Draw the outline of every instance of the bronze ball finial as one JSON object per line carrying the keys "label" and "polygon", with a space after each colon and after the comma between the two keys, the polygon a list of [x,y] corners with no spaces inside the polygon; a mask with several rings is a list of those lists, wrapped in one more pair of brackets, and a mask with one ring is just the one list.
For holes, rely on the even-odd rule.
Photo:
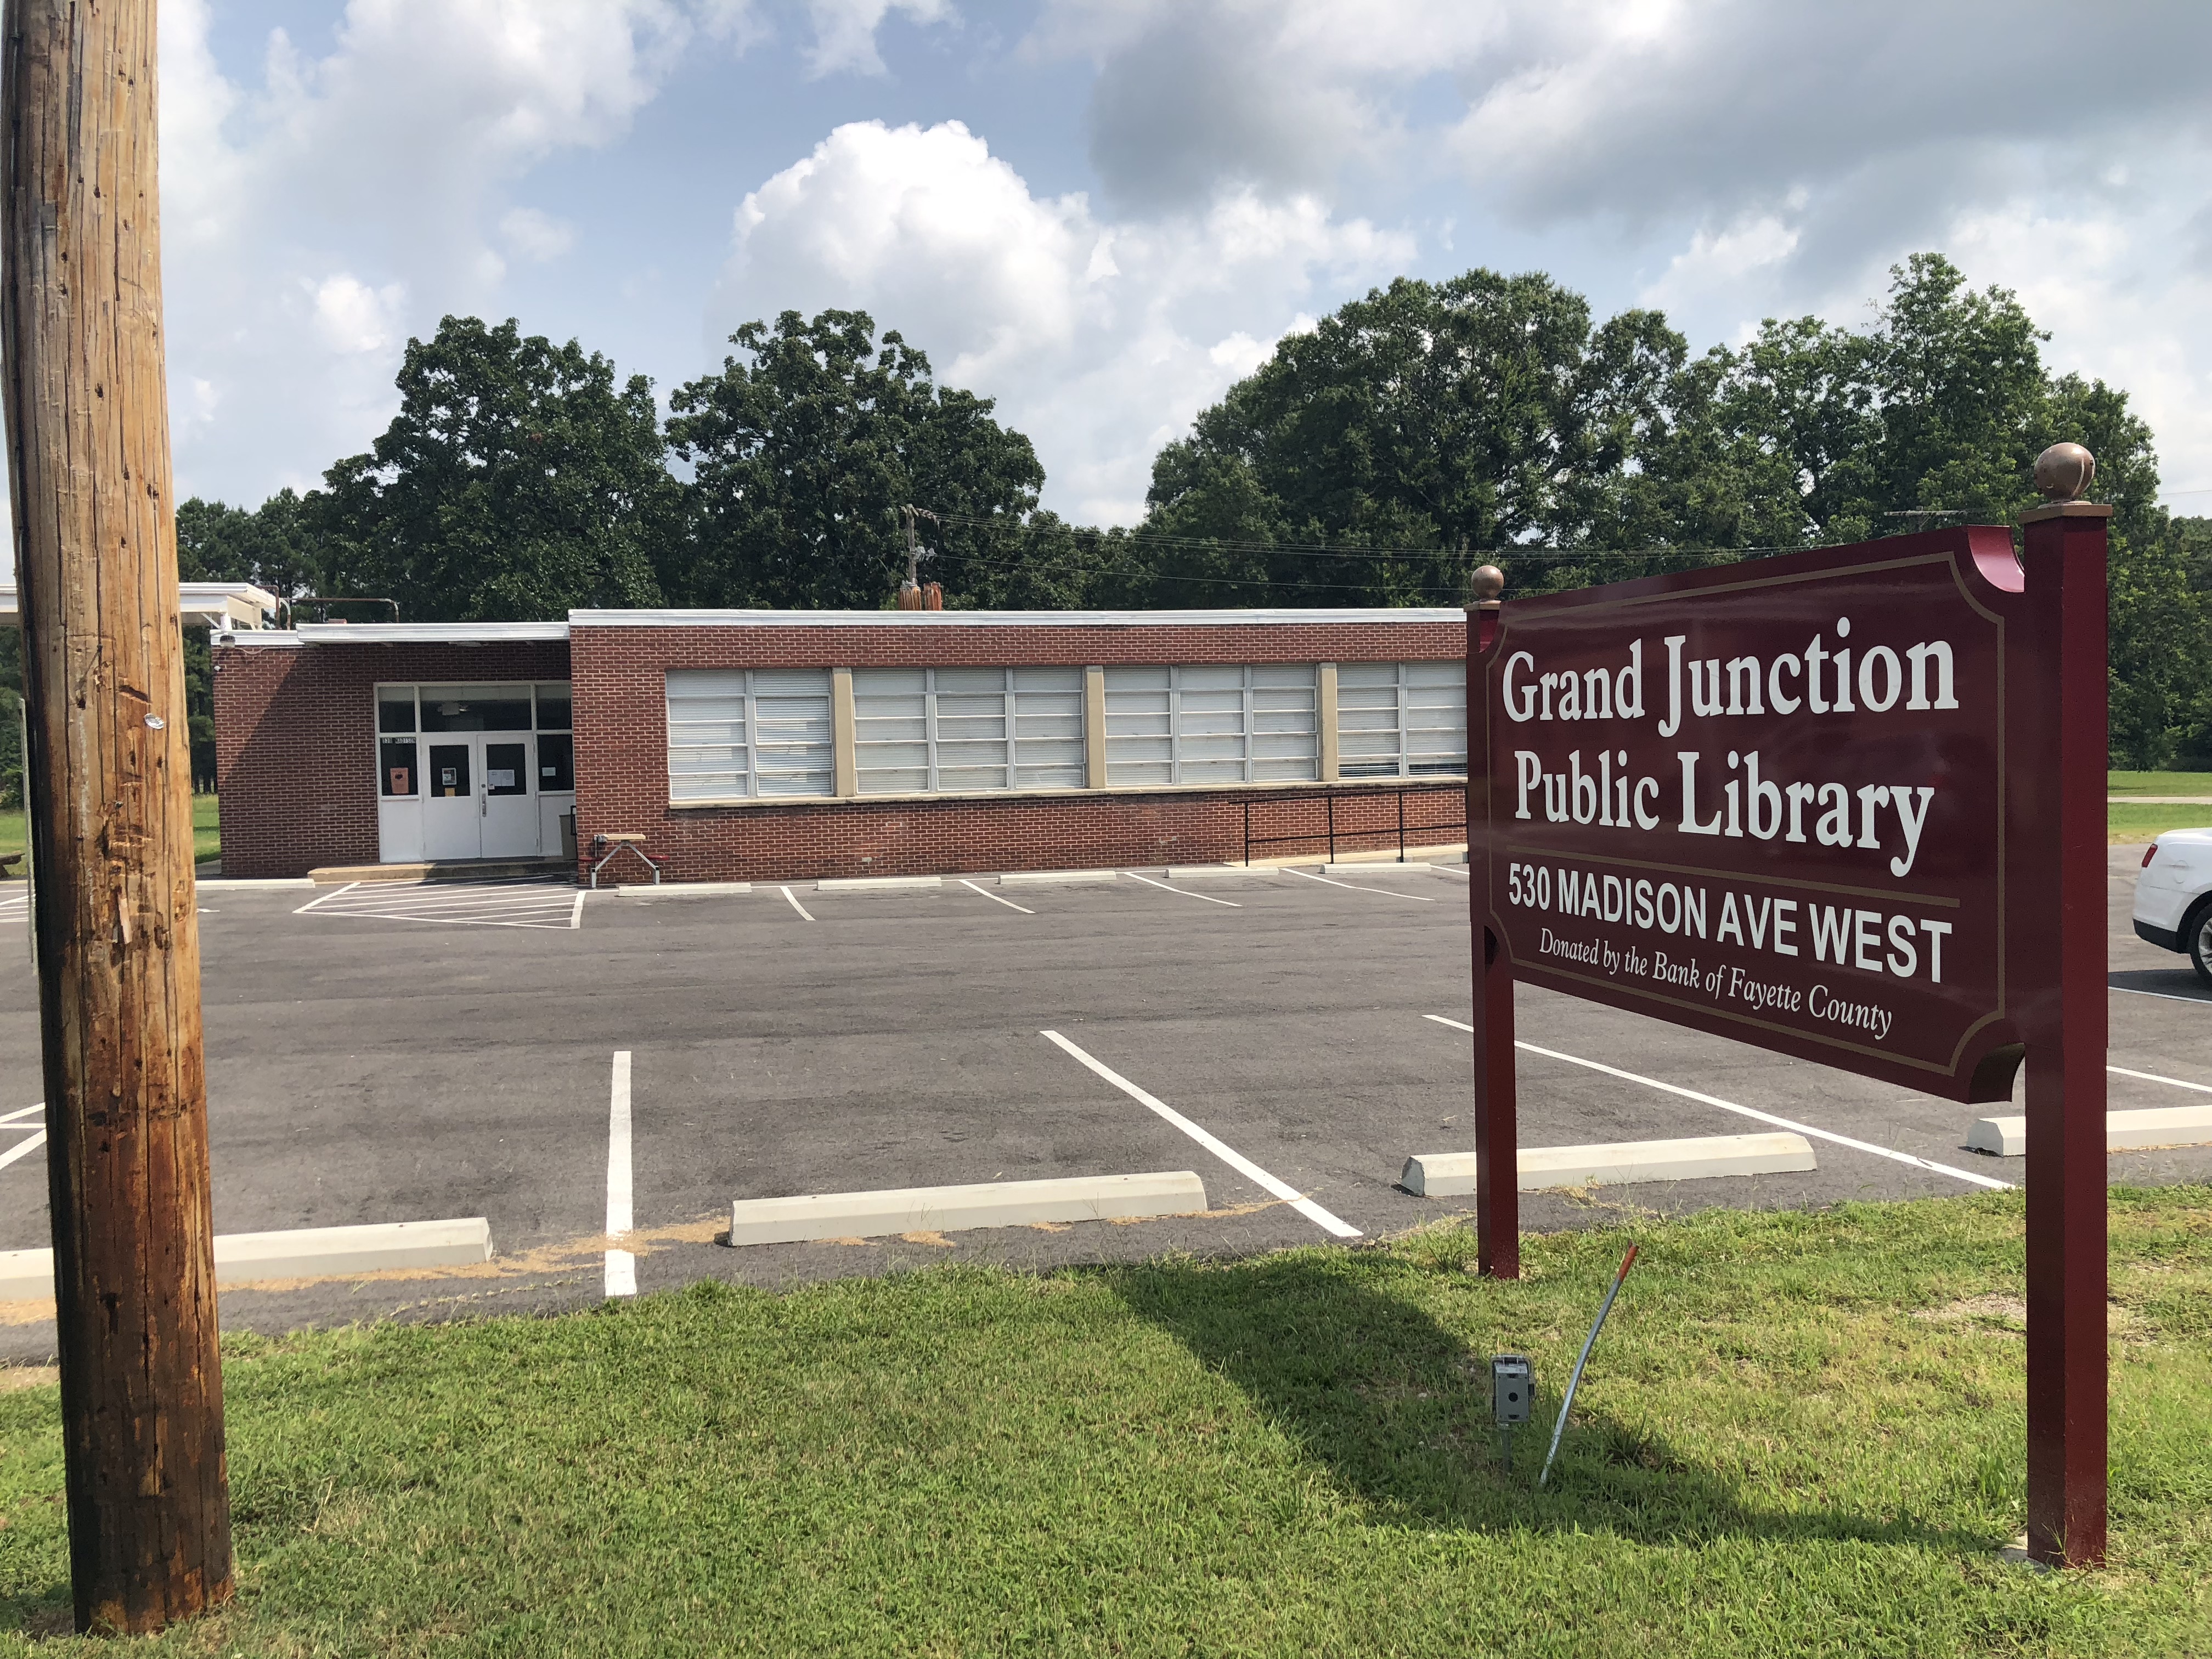
{"label": "bronze ball finial", "polygon": [[2036,459],[2033,473],[2035,486],[2049,502],[2060,503],[2080,500],[2089,487],[2095,472],[2095,459],[2089,451],[2078,443],[2063,441],[2047,447]]}
{"label": "bronze ball finial", "polygon": [[1472,578],[1472,591],[1477,602],[1491,602],[1498,599],[1505,584],[1504,574],[1496,566],[1486,564],[1474,570]]}

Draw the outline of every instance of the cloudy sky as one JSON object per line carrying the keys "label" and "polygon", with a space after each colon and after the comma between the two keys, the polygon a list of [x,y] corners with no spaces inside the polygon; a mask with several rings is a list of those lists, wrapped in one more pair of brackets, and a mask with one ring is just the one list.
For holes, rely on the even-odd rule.
{"label": "cloudy sky", "polygon": [[162,0],[163,202],[174,446],[180,491],[251,503],[366,447],[396,407],[392,380],[405,341],[450,312],[520,319],[526,331],[579,339],[666,390],[718,363],[734,325],[787,308],[861,307],[927,350],[941,378],[988,394],[1040,450],[1049,505],[1083,522],[1129,522],[1139,514],[1151,455],[1290,330],[1396,274],[1542,269],[1587,293],[1601,310],[1656,304],[1701,348],[1789,313],[1863,322],[1891,264],[1917,248],[1944,251],[1977,283],[2012,286],[2051,335],[2049,360],[2127,387],[2158,434],[2171,505],[2212,512],[2211,7],[2200,1],[1832,0],[1815,8],[1753,0]]}

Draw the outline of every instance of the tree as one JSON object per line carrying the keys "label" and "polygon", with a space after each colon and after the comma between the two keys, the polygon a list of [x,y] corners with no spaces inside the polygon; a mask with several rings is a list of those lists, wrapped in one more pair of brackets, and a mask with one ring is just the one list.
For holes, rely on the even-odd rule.
{"label": "tree", "polygon": [[[283,599],[314,592],[321,583],[322,547],[307,501],[287,486],[252,512],[193,496],[179,505],[177,524],[180,580],[249,582]],[[216,783],[216,740],[212,708],[212,664],[206,627],[193,627],[185,631],[185,668],[193,785],[199,791],[213,790]]]}
{"label": "tree", "polygon": [[323,586],[325,551],[315,511],[319,496],[303,498],[286,486],[252,511],[193,496],[179,505],[177,516],[180,579],[189,581],[249,582],[283,599],[317,592]]}
{"label": "tree", "polygon": [[[1152,574],[1161,603],[1255,603],[1249,585],[1267,583],[1276,603],[1390,603],[1463,591],[1465,572],[1483,551],[1512,542],[1574,535],[1595,515],[1595,483],[1619,468],[1684,344],[1654,313],[1628,313],[1593,331],[1587,301],[1539,275],[1509,277],[1479,270],[1441,284],[1403,277],[1341,307],[1310,332],[1286,337],[1270,360],[1199,416],[1189,437],[1168,445],[1155,462],[1145,532],[1196,544],[1162,556]],[[1410,550],[1426,557],[1376,557],[1375,550]],[[1340,556],[1315,556],[1324,544]]]}
{"label": "tree", "polygon": [[939,513],[940,522],[924,525],[935,556],[922,574],[942,583],[951,605],[1051,605],[1077,602],[1083,584],[1056,520],[1029,520],[1045,476],[1028,439],[993,420],[994,402],[933,383],[927,357],[894,331],[878,337],[866,313],[828,310],[806,321],[797,311],[740,326],[721,372],[678,387],[667,429],[676,455],[693,466],[684,540],[660,569],[665,587],[682,604],[878,610],[890,602],[907,569],[902,507],[913,502]]}
{"label": "tree", "polygon": [[613,364],[602,356],[521,334],[514,319],[489,328],[480,319],[446,317],[430,342],[410,339],[398,380],[402,409],[368,453],[340,461],[326,473],[327,489],[303,503],[320,544],[320,578],[339,591],[392,596],[410,620],[553,619],[576,607],[652,605],[660,599],[653,564],[677,525],[679,487],[669,473],[649,380],[635,375],[617,386]]}

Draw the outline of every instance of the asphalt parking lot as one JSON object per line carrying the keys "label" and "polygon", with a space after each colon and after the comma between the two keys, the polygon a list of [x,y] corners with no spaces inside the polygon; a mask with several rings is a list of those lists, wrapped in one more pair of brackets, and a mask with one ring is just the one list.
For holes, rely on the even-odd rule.
{"label": "asphalt parking lot", "polygon": [[[202,896],[216,1228],[221,1233],[484,1215],[498,1254],[483,1266],[223,1291],[225,1323],[257,1328],[585,1306],[605,1295],[614,1057],[629,1055],[635,1272],[642,1292],[713,1276],[769,1285],[952,1260],[1041,1265],[1185,1252],[1243,1254],[1353,1233],[1373,1239],[1472,1208],[1473,1199],[1419,1199],[1395,1185],[1408,1153],[1471,1150],[1468,1007],[1468,884],[1462,873],[1381,869],[1328,882],[1288,872],[999,888],[985,878],[921,891],[592,895],[532,884],[308,891],[208,888]],[[1816,1139],[1817,1171],[1522,1195],[1524,1227],[1565,1228],[1633,1209],[1791,1206],[1960,1192],[2021,1178],[2024,1164],[1964,1150],[1978,1108],[1960,1106],[1524,987],[1518,1000],[1521,1055],[1522,1140],[1528,1146],[1737,1133],[1769,1127],[1663,1084],[1866,1145]],[[738,1249],[718,1243],[732,1198],[1184,1169],[1201,1176],[1210,1207],[1196,1216]],[[2212,1086],[2212,1002],[2182,959],[2136,941],[2128,922],[2137,849],[2113,851],[2112,1064],[2125,1070]],[[0,902],[0,1249],[48,1242],[43,1150],[28,1143],[40,1091],[33,994],[18,884]],[[2144,1182],[2212,1178],[2212,1147],[2113,1154],[2113,1179]],[[50,1310],[0,1307],[0,1359],[40,1359],[52,1350]],[[1146,1092],[1310,1204],[1299,1210],[1104,1075]],[[2171,1084],[2114,1073],[2114,1109],[2201,1101]]]}

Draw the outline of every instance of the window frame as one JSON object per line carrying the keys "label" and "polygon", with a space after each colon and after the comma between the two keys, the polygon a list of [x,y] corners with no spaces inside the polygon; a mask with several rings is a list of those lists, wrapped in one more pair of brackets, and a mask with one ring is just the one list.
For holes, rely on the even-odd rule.
{"label": "window frame", "polygon": [[[1463,711],[1460,727],[1461,750],[1456,769],[1439,769],[1437,762],[1424,762],[1426,769],[1415,771],[1408,716],[1409,669],[1428,666],[1457,666],[1462,676],[1458,708],[1464,709],[1465,664],[1455,659],[1414,659],[1379,663],[1371,661],[1339,662],[1337,672],[1337,728],[1338,781],[1344,783],[1462,778],[1468,776],[1468,739]],[[1346,674],[1347,669],[1368,669],[1386,666],[1392,670],[1393,726],[1396,740],[1394,771],[1352,770],[1352,767],[1370,768],[1387,763],[1382,757],[1353,757],[1346,755],[1344,717],[1346,704]],[[1382,687],[1358,687],[1358,690],[1382,690]],[[1440,729],[1424,726],[1423,732]]]}
{"label": "window frame", "polygon": [[[1104,666],[1106,732],[1103,776],[1108,789],[1267,787],[1322,784],[1322,710],[1320,662],[1307,663],[1267,662],[1259,663],[1117,664]],[[1164,669],[1168,675],[1168,779],[1164,782],[1117,782],[1115,778],[1114,679],[1116,671],[1153,672]],[[1238,670],[1240,677],[1240,772],[1237,777],[1186,780],[1183,744],[1187,737],[1218,737],[1218,733],[1186,733],[1183,724],[1184,672],[1192,670]],[[1255,717],[1262,712],[1255,707],[1255,692],[1294,688],[1260,686],[1255,684],[1255,674],[1278,669],[1299,669],[1311,678],[1295,688],[1310,693],[1310,726],[1298,734],[1310,740],[1310,755],[1297,757],[1311,764],[1311,776],[1296,778],[1255,778],[1254,765],[1264,758],[1255,755]],[[1219,695],[1213,688],[1194,688],[1201,695]],[[1192,763],[1218,766],[1219,760],[1209,759]],[[1123,764],[1157,765],[1158,762],[1124,762]]]}
{"label": "window frame", "polygon": [[[375,682],[371,686],[372,724],[378,802],[422,801],[428,798],[424,788],[424,745],[434,737],[470,736],[470,732],[432,732],[425,730],[422,715],[422,688],[424,684],[459,686],[528,687],[531,692],[532,723],[526,731],[518,730],[513,734],[529,739],[531,782],[530,795],[558,798],[574,795],[572,758],[570,787],[547,791],[541,787],[537,738],[544,732],[570,735],[573,745],[573,711],[570,726],[554,727],[540,724],[538,692],[556,685],[570,686],[573,710],[573,682],[502,680],[495,682]],[[382,750],[386,742],[404,742],[416,745],[415,759],[410,769],[411,793],[403,795],[386,793],[387,771]],[[386,732],[382,727],[380,710],[382,704],[404,702],[411,709],[412,726],[405,732]]]}
{"label": "window frame", "polygon": [[[921,794],[1000,796],[1018,793],[1058,794],[1080,791],[1087,786],[1088,741],[1084,668],[1062,665],[956,665],[916,667],[873,665],[850,668],[854,706],[853,776],[856,799],[880,799]],[[1005,757],[1000,769],[1004,781],[999,784],[944,786],[941,760],[938,675],[942,672],[966,674],[995,672],[1000,677],[999,701]],[[922,787],[869,790],[866,750],[907,739],[865,739],[861,734],[865,676],[903,673],[921,673]],[[1019,700],[1024,692],[1016,678],[1025,672],[1072,676],[1073,687],[1048,693],[1030,687],[1040,695],[1073,696],[1076,698],[1075,782],[1059,785],[1020,782],[1023,768],[1038,769],[1054,763],[1024,759]],[[957,690],[941,694],[963,697],[990,697],[990,691]],[[1065,744],[1071,739],[1031,737],[1027,744]],[[908,768],[875,768],[877,771],[912,770]]]}
{"label": "window frame", "polygon": [[[663,668],[664,769],[667,799],[672,809],[736,804],[817,802],[837,799],[836,775],[836,757],[835,670],[803,665],[761,669],[750,666],[737,668],[670,667]],[[675,760],[678,750],[672,696],[676,677],[686,675],[739,675],[744,759],[742,793],[685,797],[678,794]],[[757,677],[763,673],[785,675],[821,675],[823,715],[826,734],[823,747],[825,764],[817,769],[826,786],[819,793],[763,794],[760,791],[760,753]],[[712,748],[732,746],[726,744],[702,744],[685,747]]]}

